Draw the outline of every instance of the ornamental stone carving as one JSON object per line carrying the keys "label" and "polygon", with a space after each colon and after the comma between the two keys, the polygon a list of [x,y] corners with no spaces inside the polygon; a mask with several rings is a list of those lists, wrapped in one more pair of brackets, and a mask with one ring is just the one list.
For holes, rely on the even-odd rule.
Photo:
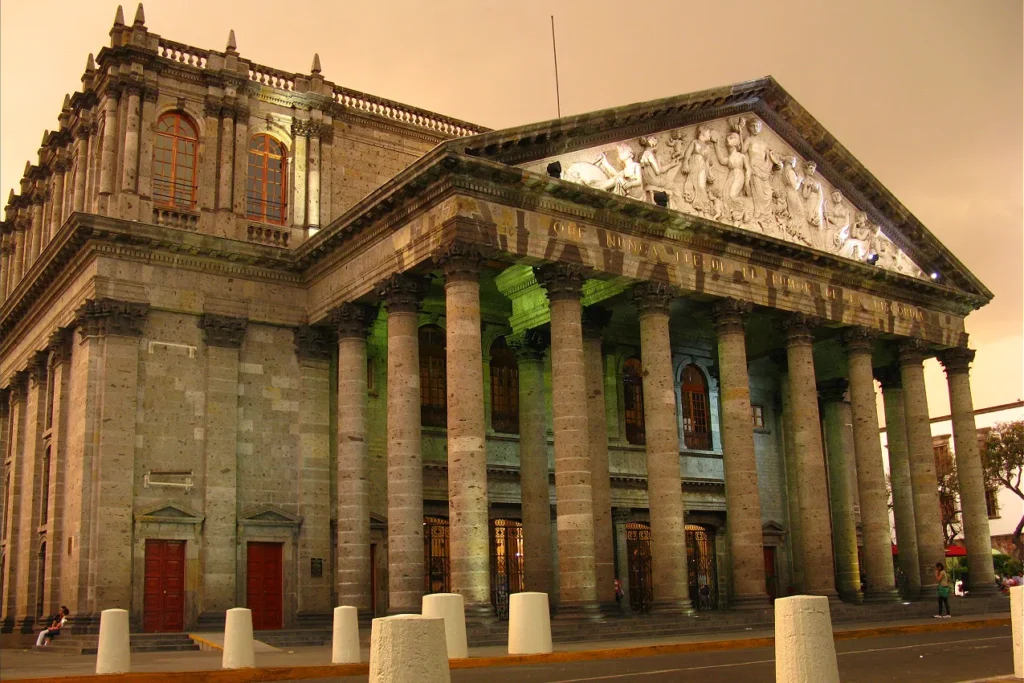
{"label": "ornamental stone carving", "polygon": [[204,331],[205,341],[208,346],[237,349],[240,347],[244,338],[248,319],[207,313],[202,315],[198,326]]}
{"label": "ornamental stone carving", "polygon": [[534,328],[506,335],[505,339],[508,346],[516,355],[519,361],[541,361],[550,345],[550,334],[546,329]]}
{"label": "ornamental stone carving", "polygon": [[379,283],[376,287],[377,294],[386,306],[388,313],[407,312],[418,312],[419,302],[425,291],[424,283],[420,278],[406,274],[397,274]]}
{"label": "ornamental stone carving", "polygon": [[481,266],[485,260],[484,252],[477,246],[456,241],[439,248],[433,255],[433,263],[444,270],[445,276],[447,282],[462,280],[478,280]]}
{"label": "ornamental stone carving", "polygon": [[8,399],[11,404],[18,402],[23,402],[27,400],[27,395],[29,374],[27,370],[15,371],[11,378],[9,386],[9,394]]}
{"label": "ornamental stone carving", "polygon": [[844,332],[843,336],[848,352],[853,353],[862,352],[871,353],[874,347],[874,343],[877,335],[874,331],[867,328],[858,326],[848,329]]}
{"label": "ornamental stone carving", "polygon": [[828,403],[841,402],[846,401],[846,395],[849,385],[849,381],[845,378],[834,378],[817,383],[819,396],[823,402]]}
{"label": "ornamental stone carving", "polygon": [[294,330],[295,354],[300,360],[329,361],[336,343],[335,337],[332,331],[324,327],[303,325]]}
{"label": "ornamental stone carving", "polygon": [[552,263],[534,269],[537,282],[547,291],[549,301],[564,299],[581,299],[583,283],[589,273],[586,268],[578,264],[560,263]]}
{"label": "ornamental stone carving", "polygon": [[659,313],[668,314],[670,304],[675,295],[675,291],[668,284],[657,282],[641,282],[633,287],[632,298],[635,308],[640,316],[650,313]]}
{"label": "ornamental stone carving", "polygon": [[344,303],[328,312],[328,320],[330,325],[335,331],[339,338],[358,338],[365,337],[370,325],[373,321],[376,311],[369,306],[353,303]]}
{"label": "ornamental stone carving", "polygon": [[83,337],[114,335],[115,336],[141,337],[149,307],[148,303],[137,303],[121,301],[109,297],[88,301],[76,311],[76,322]]}
{"label": "ornamental stone carving", "polygon": [[898,351],[898,359],[900,366],[907,366],[920,365],[924,360],[928,353],[928,346],[920,340],[916,339],[907,339],[899,344]]}
{"label": "ornamental stone carving", "polygon": [[753,305],[749,302],[729,298],[718,301],[712,306],[711,313],[714,324],[718,333],[727,332],[744,332],[744,322],[753,310]]}
{"label": "ornamental stone carving", "polygon": [[72,328],[62,327],[54,331],[50,336],[47,343],[48,350],[53,356],[54,362],[59,363],[69,362],[71,358],[73,332]]}
{"label": "ornamental stone carving", "polygon": [[941,352],[938,357],[943,366],[947,376],[953,374],[965,374],[969,372],[970,366],[974,359],[976,354],[975,350],[967,348],[958,347],[945,350]]}
{"label": "ornamental stone carving", "polygon": [[609,309],[595,305],[591,305],[583,309],[582,314],[582,331],[584,339],[601,339],[605,329],[610,321],[612,313]]}
{"label": "ornamental stone carving", "polygon": [[29,377],[34,384],[38,385],[45,384],[48,371],[49,353],[46,351],[37,351],[32,356],[28,366]]}
{"label": "ornamental stone carving", "polygon": [[786,342],[787,346],[800,345],[811,345],[814,341],[813,329],[821,322],[819,318],[801,313],[794,313],[785,317],[782,322],[782,327],[785,334]]}

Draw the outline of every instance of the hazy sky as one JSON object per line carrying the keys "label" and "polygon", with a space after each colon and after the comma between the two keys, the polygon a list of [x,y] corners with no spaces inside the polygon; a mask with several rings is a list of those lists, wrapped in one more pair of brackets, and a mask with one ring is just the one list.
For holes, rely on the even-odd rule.
{"label": "hazy sky", "polygon": [[[205,48],[224,49],[229,28],[235,30],[242,57],[284,70],[308,72],[314,51],[320,53],[325,79],[498,129],[556,116],[549,15],[556,15],[562,113],[573,114],[704,89],[771,74],[817,118],[997,295],[993,303],[968,318],[972,346],[979,349],[972,381],[977,408],[1024,398],[1024,230],[1022,226],[1022,121],[1022,3],[1018,0],[893,0],[820,1],[610,2],[601,0],[551,2],[465,1],[269,1],[153,0],[145,4],[148,29],[173,40]],[[0,190],[4,199],[19,180],[26,160],[34,161],[43,129],[55,128],[63,95],[78,89],[87,54],[105,46],[117,5],[93,0],[9,0],[0,4]],[[933,360],[927,374],[932,415],[948,412],[944,375]],[[130,24],[136,5],[124,6]]]}

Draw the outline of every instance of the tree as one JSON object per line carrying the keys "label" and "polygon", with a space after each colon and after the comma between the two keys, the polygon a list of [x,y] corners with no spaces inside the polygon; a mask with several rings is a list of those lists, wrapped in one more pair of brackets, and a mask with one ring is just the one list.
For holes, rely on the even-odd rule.
{"label": "tree", "polygon": [[[981,458],[987,485],[993,488],[1004,487],[1024,500],[1024,492],[1021,485],[1024,472],[1024,420],[997,424],[988,434],[982,449]],[[1024,516],[1021,517],[1012,535],[1016,558],[1024,560],[1024,541],[1022,541],[1022,530],[1024,530]]]}
{"label": "tree", "polygon": [[951,545],[953,541],[962,531],[962,518],[960,506],[960,497],[959,482],[955,460],[950,451],[946,450],[942,453],[936,452],[936,470],[937,474],[941,519],[945,547]]}

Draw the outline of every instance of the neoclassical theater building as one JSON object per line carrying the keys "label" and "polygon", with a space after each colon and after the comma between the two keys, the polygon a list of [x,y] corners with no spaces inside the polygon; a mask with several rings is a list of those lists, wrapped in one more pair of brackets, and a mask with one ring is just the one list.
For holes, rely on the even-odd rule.
{"label": "neoclassical theater building", "polygon": [[[965,317],[993,295],[875,178],[772,78],[498,131],[344,88],[325,79],[316,57],[308,74],[287,73],[247,61],[231,36],[224,51],[190,47],[149,32],[141,8],[129,24],[119,10],[108,45],[87,60],[80,91],[70,95],[5,207],[0,285],[3,522],[0,543],[0,623],[4,632],[25,632],[64,603],[86,631],[104,608],[126,608],[139,631],[178,631],[216,625],[228,607],[249,606],[258,630],[322,623],[334,605],[356,605],[365,615],[417,611],[424,592],[459,592],[472,619],[505,616],[509,592],[544,590],[563,618],[609,618],[614,612],[767,609],[772,598],[800,591],[854,603],[895,601],[897,584],[910,595],[934,595],[934,564],[945,557],[922,362],[937,355],[948,374],[972,594],[992,585],[988,521],[974,426]],[[890,530],[876,381],[888,424],[895,537]]]}

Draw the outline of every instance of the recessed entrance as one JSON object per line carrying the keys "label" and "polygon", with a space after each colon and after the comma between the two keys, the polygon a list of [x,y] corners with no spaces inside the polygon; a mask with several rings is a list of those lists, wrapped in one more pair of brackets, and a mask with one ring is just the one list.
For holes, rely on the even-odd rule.
{"label": "recessed entrance", "polygon": [[282,568],[283,544],[266,542],[248,542],[247,547],[247,606],[252,612],[253,630],[281,629],[283,625],[283,573]]}
{"label": "recessed entrance", "polygon": [[184,630],[185,542],[172,540],[147,539],[145,547],[145,564],[143,629],[148,632],[178,632]]}

